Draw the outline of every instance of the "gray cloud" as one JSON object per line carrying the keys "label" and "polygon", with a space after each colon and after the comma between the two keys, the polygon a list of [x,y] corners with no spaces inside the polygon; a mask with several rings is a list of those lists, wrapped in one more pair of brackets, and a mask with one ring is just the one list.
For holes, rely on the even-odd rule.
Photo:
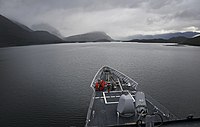
{"label": "gray cloud", "polygon": [[0,0],[0,13],[10,18],[18,21],[30,27],[35,24],[49,24],[54,27],[60,31],[62,35],[66,36],[88,32],[95,31],[105,31],[114,38],[119,38],[125,36],[129,36],[135,34],[155,34],[160,33],[193,30],[199,31],[200,11],[199,7],[200,1],[198,0],[133,0],[8,0]]}

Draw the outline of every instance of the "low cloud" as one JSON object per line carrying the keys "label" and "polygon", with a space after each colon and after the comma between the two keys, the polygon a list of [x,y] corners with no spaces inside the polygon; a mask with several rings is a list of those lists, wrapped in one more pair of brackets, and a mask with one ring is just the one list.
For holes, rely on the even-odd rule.
{"label": "low cloud", "polygon": [[48,24],[59,30],[63,36],[68,36],[87,32],[96,31],[102,31],[106,32],[114,38],[119,39],[126,36],[130,36],[136,34],[153,34],[169,32],[184,31],[198,31],[200,18],[200,8],[199,10],[200,0],[167,0],[163,1],[159,0],[96,0],[42,0],[0,0],[0,13],[12,19],[25,24],[30,27],[35,24],[42,24],[40,23]]}

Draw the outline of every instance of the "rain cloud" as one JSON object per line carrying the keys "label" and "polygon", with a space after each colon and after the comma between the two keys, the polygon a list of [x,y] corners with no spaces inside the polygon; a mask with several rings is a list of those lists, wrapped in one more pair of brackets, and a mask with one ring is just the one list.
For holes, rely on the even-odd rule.
{"label": "rain cloud", "polygon": [[0,14],[17,21],[22,23],[30,27],[34,25],[41,24],[48,24],[57,29],[63,36],[67,36],[89,32],[94,31],[103,31],[110,35],[113,38],[118,39],[122,38],[136,34],[158,34],[171,32],[184,31],[200,31],[200,7],[199,9],[200,1],[198,0],[133,0],[0,0]]}

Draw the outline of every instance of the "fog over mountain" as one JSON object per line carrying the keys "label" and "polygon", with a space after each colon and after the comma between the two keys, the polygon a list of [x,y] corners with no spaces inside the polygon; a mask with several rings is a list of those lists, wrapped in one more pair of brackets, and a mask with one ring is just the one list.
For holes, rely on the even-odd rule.
{"label": "fog over mountain", "polygon": [[56,29],[65,37],[85,33],[93,31],[103,31],[109,35],[114,39],[122,39],[122,38],[140,34],[145,35],[151,35],[168,33],[183,32],[189,31],[196,32],[200,31],[200,8],[199,10],[200,1],[198,0],[132,0],[0,0],[0,13],[5,16],[9,18],[19,22],[31,28],[34,24],[48,24]]}
{"label": "fog over mountain", "polygon": [[31,26],[31,29],[37,31],[48,31],[48,32],[61,38],[63,38],[59,31],[57,29],[50,25],[48,24],[42,23],[40,24],[35,24]]}
{"label": "fog over mountain", "polygon": [[5,17],[1,15],[0,16],[0,47],[15,46],[26,45],[43,44],[48,44],[61,42],[62,40],[56,36],[49,33],[50,32],[44,31],[33,31],[26,26],[22,24],[14,22]]}

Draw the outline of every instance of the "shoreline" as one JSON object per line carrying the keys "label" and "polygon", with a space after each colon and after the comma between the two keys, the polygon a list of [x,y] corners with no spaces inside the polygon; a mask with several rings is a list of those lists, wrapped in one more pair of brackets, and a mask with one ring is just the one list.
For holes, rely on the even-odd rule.
{"label": "shoreline", "polygon": [[49,43],[43,44],[45,43],[37,44],[30,44],[24,45],[26,44],[22,45],[16,45],[12,44],[14,45],[0,46],[0,49],[3,48],[19,47],[26,46],[34,46],[43,45],[58,44],[73,44],[88,43],[110,43],[114,42],[123,43],[129,42],[127,43],[139,43],[143,44],[141,43],[146,44],[167,44],[163,46],[195,46],[199,47],[200,45],[186,44],[182,44],[174,42],[146,42],[130,41],[112,41],[110,42],[61,42]]}

